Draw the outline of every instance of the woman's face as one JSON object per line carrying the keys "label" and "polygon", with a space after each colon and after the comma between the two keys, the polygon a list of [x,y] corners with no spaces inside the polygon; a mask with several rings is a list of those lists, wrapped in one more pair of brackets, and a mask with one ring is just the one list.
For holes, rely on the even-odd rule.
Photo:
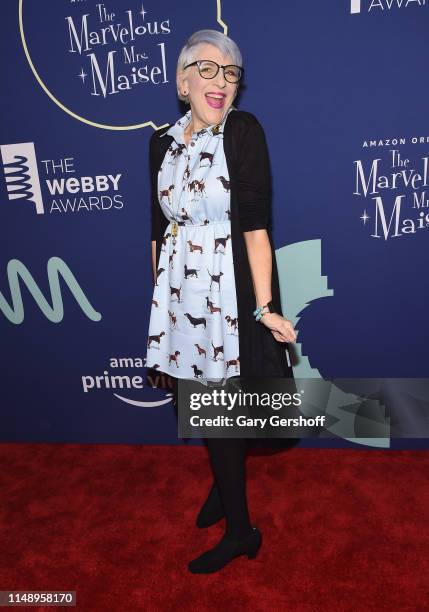
{"label": "woman's face", "polygon": [[[221,122],[223,118],[233,101],[238,87],[238,83],[231,83],[225,80],[223,70],[219,69],[218,73],[213,79],[206,79],[200,76],[197,65],[188,68],[183,72],[182,91],[187,89],[192,113],[194,132],[204,127]],[[199,60],[211,60],[216,62],[221,65],[233,64],[232,58],[228,55],[226,56],[222,55],[219,49],[213,45],[205,43],[199,46],[194,61]],[[216,98],[210,97],[210,94],[214,94]]]}

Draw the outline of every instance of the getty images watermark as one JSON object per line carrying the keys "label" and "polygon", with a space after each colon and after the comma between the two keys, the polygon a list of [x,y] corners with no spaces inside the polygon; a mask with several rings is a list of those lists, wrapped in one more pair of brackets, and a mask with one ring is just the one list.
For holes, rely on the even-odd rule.
{"label": "getty images watermark", "polygon": [[270,438],[332,438],[336,437],[351,438],[429,437],[429,379],[380,379],[342,378],[327,380],[319,378],[295,379],[275,377],[232,377],[223,382],[209,381],[204,384],[192,379],[178,379],[178,435],[183,438],[217,437]]}
{"label": "getty images watermark", "polygon": [[203,385],[197,381],[184,379],[179,381],[178,413],[179,417],[179,436],[184,437],[295,437],[304,431],[309,430],[312,436],[324,429],[326,424],[326,414],[307,415],[300,411],[305,391],[297,389],[293,379],[249,379],[242,377],[234,377],[227,380],[224,384],[213,382]]}
{"label": "getty images watermark", "polygon": [[215,389],[210,392],[198,393],[191,393],[189,407],[191,411],[201,411],[202,407],[217,408],[235,412],[234,416],[219,415],[208,417],[197,414],[190,416],[190,426],[227,427],[254,427],[263,429],[267,425],[275,427],[306,427],[323,426],[327,416],[318,415],[314,418],[301,415],[282,417],[277,413],[269,416],[251,416],[247,413],[235,414],[239,412],[251,408],[269,407],[274,411],[297,408],[302,404],[301,394],[297,392],[292,396],[288,393],[271,393],[229,392],[224,389]]}

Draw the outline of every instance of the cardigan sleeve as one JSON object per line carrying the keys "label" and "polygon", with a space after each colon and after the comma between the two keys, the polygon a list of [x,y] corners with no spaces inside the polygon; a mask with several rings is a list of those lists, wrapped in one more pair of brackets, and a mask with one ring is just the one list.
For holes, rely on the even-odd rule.
{"label": "cardigan sleeve", "polygon": [[158,198],[158,172],[160,164],[159,162],[158,143],[157,138],[159,137],[157,133],[153,132],[150,139],[149,146],[150,187],[151,196],[151,241],[161,240],[168,222],[163,213]]}
{"label": "cardigan sleeve", "polygon": [[256,118],[249,126],[241,144],[238,159],[238,206],[241,232],[259,229],[265,229],[270,225],[271,187],[270,162],[267,144],[263,128]]}

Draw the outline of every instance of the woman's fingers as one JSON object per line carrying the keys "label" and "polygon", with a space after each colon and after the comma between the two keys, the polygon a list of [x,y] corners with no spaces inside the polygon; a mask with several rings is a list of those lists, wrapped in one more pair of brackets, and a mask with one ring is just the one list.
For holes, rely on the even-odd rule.
{"label": "woman's fingers", "polygon": [[287,320],[285,323],[285,329],[282,329],[282,335],[288,339],[287,341],[294,342],[295,342],[296,338],[296,333],[290,321]]}
{"label": "woman's fingers", "polygon": [[263,322],[270,330],[277,341],[284,342],[296,342],[296,333],[292,324],[289,320],[276,313],[271,314],[273,315],[266,315],[267,318],[263,317]]}
{"label": "woman's fingers", "polygon": [[296,334],[293,329],[287,329],[283,331],[283,333],[277,330],[271,330],[276,340],[283,342],[295,342],[296,340]]}
{"label": "woman's fingers", "polygon": [[288,340],[285,336],[277,331],[273,330],[272,331],[273,335],[277,341],[283,342],[287,342]]}

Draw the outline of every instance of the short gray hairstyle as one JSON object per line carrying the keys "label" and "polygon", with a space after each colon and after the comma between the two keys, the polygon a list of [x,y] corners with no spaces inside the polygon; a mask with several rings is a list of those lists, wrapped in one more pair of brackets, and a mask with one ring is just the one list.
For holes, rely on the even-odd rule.
{"label": "short gray hairstyle", "polygon": [[210,29],[203,29],[193,33],[182,48],[178,58],[176,76],[177,93],[180,100],[189,104],[189,95],[183,96],[179,88],[179,77],[185,66],[196,60],[196,53],[200,45],[205,44],[211,44],[218,48],[224,56],[229,55],[232,59],[232,63],[242,67],[242,55],[236,43],[226,35],[216,30]]}

